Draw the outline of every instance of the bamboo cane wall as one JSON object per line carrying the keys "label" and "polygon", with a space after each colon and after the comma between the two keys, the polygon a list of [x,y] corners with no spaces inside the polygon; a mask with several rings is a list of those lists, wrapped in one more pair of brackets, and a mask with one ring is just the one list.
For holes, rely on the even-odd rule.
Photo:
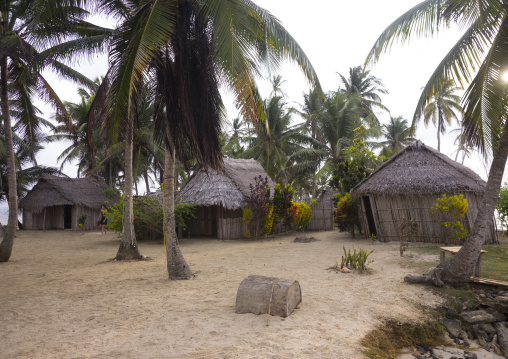
{"label": "bamboo cane wall", "polygon": [[[434,206],[439,196],[433,195],[425,196],[369,196],[370,198],[377,234],[377,239],[381,241],[387,241],[400,240],[400,235],[398,227],[400,218],[404,216],[409,219],[414,219],[418,224],[418,234],[408,240],[412,242],[439,243],[445,243],[449,242],[448,233],[444,232],[441,227],[433,218],[430,213],[430,208]],[[468,211],[463,221],[464,227],[470,232],[478,211],[479,199],[475,194],[467,193],[464,196],[468,203]],[[369,237],[370,233],[367,220],[365,203],[362,197],[361,204],[362,225],[367,229],[365,232]],[[491,230],[492,234],[490,239],[487,243],[497,243],[494,226],[493,225]]]}
{"label": "bamboo cane wall", "polygon": [[[27,210],[23,210],[23,225],[25,230],[41,230],[64,229],[64,206],[50,206],[52,207],[47,207],[40,213],[35,214]],[[78,230],[78,225],[77,223],[78,219],[82,214],[86,214],[87,218],[85,224],[85,230],[98,230],[99,228],[97,223],[97,219],[100,213],[100,209],[94,209],[86,207],[76,206],[72,206],[71,213],[71,230]]]}
{"label": "bamboo cane wall", "polygon": [[305,228],[305,230],[313,231],[320,230],[334,230],[334,216],[333,218],[335,207],[334,209],[333,200],[328,203],[314,203],[310,205],[312,217],[310,222]]}

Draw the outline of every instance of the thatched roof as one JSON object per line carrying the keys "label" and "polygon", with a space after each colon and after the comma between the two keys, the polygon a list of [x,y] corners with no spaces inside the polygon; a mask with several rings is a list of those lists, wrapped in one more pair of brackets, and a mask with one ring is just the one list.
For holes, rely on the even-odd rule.
{"label": "thatched roof", "polygon": [[319,203],[323,203],[330,204],[333,200],[333,198],[334,194],[338,193],[338,190],[331,188],[327,188],[323,190],[322,190],[319,195],[317,199],[318,204]]}
{"label": "thatched roof", "polygon": [[351,195],[354,199],[364,195],[414,195],[419,196],[429,194],[446,194],[470,192],[478,194],[484,193],[485,182],[473,171],[432,148],[426,146],[418,140],[393,156],[368,177],[351,190]]}
{"label": "thatched roof", "polygon": [[65,178],[47,175],[42,177],[34,187],[19,203],[19,207],[34,213],[40,213],[46,207],[66,205],[77,205],[90,208],[95,208],[99,209],[105,201],[114,202],[119,198],[112,198],[105,195],[103,191],[108,188],[105,181],[96,177],[76,178]]}
{"label": "thatched roof", "polygon": [[275,184],[266,173],[261,165],[256,161],[252,159],[224,159],[222,171],[218,173],[210,168],[206,172],[203,168],[195,174],[176,196],[175,200],[185,203],[196,203],[204,206],[221,205],[225,208],[230,210],[241,208],[246,205],[245,198],[250,195],[250,184],[255,184],[254,178],[260,175],[264,178],[268,176],[268,183],[273,191]]}

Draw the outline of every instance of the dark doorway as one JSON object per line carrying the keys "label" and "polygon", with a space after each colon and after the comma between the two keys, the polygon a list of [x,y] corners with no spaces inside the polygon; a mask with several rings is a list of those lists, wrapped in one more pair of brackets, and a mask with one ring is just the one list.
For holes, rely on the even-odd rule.
{"label": "dark doorway", "polygon": [[64,229],[72,229],[72,205],[64,205]]}
{"label": "dark doorway", "polygon": [[374,218],[370,199],[368,196],[364,196],[363,198],[365,210],[366,212],[367,220],[370,234],[372,235],[377,236],[377,232]]}

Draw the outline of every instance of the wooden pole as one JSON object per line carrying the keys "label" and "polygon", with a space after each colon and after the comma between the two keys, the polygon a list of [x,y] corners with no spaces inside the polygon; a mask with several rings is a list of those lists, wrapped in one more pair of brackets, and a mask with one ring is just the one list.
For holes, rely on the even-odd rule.
{"label": "wooden pole", "polygon": [[43,231],[46,231],[46,207],[44,207],[43,214]]}

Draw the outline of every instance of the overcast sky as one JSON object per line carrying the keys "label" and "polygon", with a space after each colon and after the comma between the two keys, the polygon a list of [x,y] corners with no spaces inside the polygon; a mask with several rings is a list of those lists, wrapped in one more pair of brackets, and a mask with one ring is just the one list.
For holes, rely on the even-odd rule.
{"label": "overcast sky", "polygon": [[[266,9],[279,19],[301,46],[314,66],[324,91],[336,90],[340,84],[338,72],[347,77],[349,68],[363,64],[367,55],[380,33],[399,16],[422,1],[414,0],[390,0],[386,1],[370,0],[345,1],[341,0],[317,0],[313,2],[306,0],[253,0],[257,4]],[[410,44],[393,46],[390,52],[382,56],[379,63],[370,69],[372,74],[382,80],[390,94],[382,96],[383,103],[391,112],[391,116],[402,116],[410,122],[422,88],[439,62],[460,37],[459,30],[443,31],[434,39],[414,39]],[[281,88],[288,96],[290,105],[297,106],[303,102],[303,93],[308,92],[309,86],[295,65],[287,64],[279,72],[285,81]],[[79,66],[80,71],[91,78],[104,75],[107,69],[106,55],[93,59],[92,64],[82,61]],[[52,85],[64,101],[78,102],[79,98],[76,92],[76,86],[49,75]],[[56,159],[65,145],[61,144],[52,144],[39,157],[39,163],[50,166],[58,166]],[[436,129],[432,126],[426,128],[421,124],[415,136],[427,145],[437,149]],[[476,154],[470,159],[466,159],[465,165],[469,166],[483,178],[486,178],[486,171],[482,161]],[[453,144],[456,134],[451,134],[442,139],[442,152],[453,158],[456,147]],[[271,90],[267,81],[260,85],[262,96],[267,97]],[[63,171],[70,176],[76,176],[76,166],[66,166]],[[237,116],[231,103],[227,106],[229,119]],[[39,105],[44,111],[44,117],[48,118],[53,111],[44,106]],[[387,123],[389,119],[388,115],[380,115],[381,121]],[[103,26],[108,26],[103,20],[99,20]],[[459,127],[456,123],[449,130]]]}

